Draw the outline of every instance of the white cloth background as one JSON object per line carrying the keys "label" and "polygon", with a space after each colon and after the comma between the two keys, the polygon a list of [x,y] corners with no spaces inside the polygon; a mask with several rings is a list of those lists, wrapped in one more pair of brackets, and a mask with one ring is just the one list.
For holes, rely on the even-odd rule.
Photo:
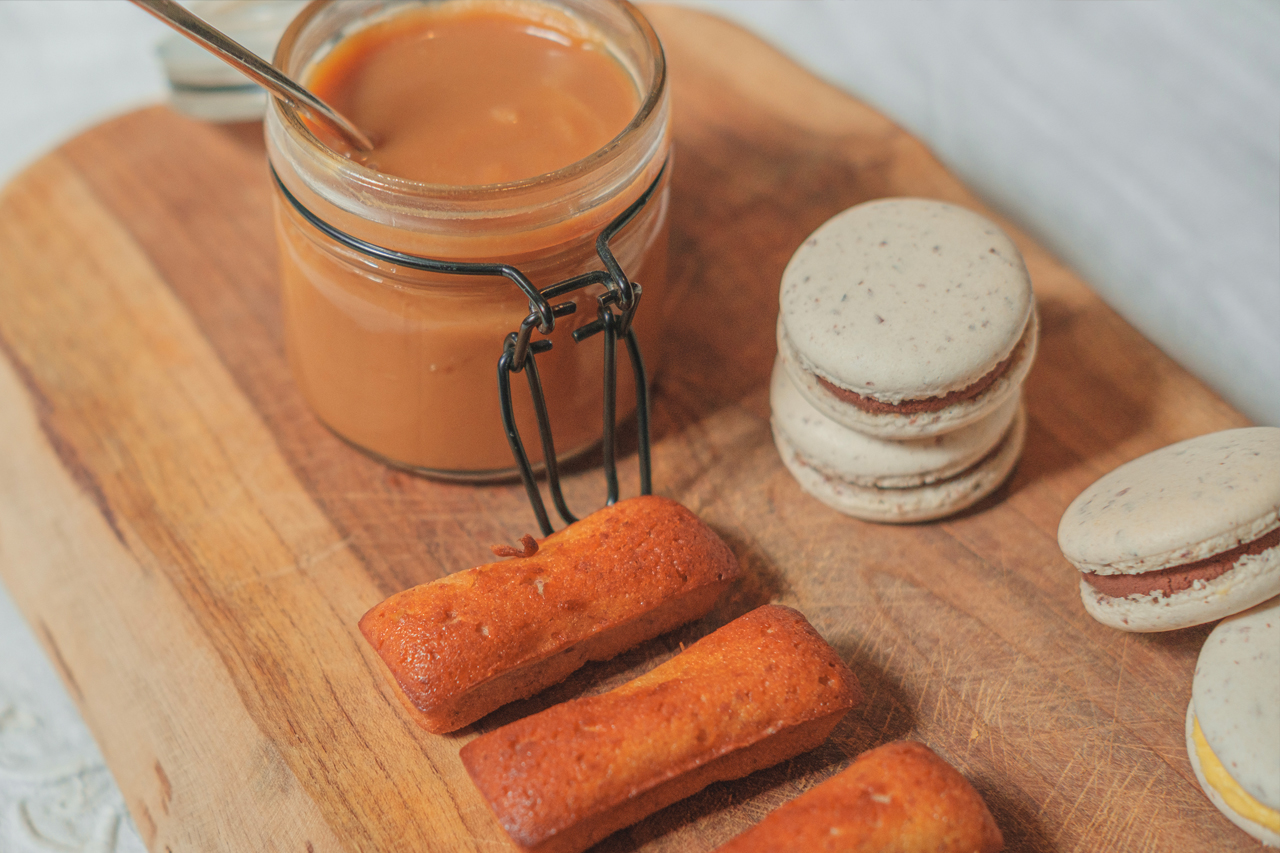
{"label": "white cloth background", "polygon": [[[985,3],[963,0],[922,3],[833,0],[684,0],[737,20],[825,78],[875,106],[923,139],[972,189],[1078,271],[1101,296],[1160,347],[1258,423],[1280,425],[1280,9],[1270,0]],[[59,141],[110,115],[165,97],[165,83],[153,50],[164,26],[122,0],[4,0],[0,7],[0,184]],[[142,847],[87,731],[8,595],[0,587],[0,851],[142,851]]]}

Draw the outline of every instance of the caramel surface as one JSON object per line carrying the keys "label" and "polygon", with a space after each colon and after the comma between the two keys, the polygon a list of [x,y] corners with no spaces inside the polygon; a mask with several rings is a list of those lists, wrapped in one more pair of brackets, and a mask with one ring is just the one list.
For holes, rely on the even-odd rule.
{"label": "caramel surface", "polygon": [[589,32],[572,20],[536,3],[487,2],[457,3],[408,11],[374,24],[341,41],[313,70],[309,82],[314,91],[372,137],[376,147],[368,163],[381,172],[425,183],[458,186],[497,184],[529,178],[561,169],[597,151],[622,132],[637,111],[640,97],[629,74]]}
{"label": "caramel surface", "polygon": [[[640,108],[638,87],[595,29],[548,6],[526,0],[458,0],[395,13],[348,35],[310,69],[307,84],[373,137],[378,144],[366,164],[389,176],[450,187],[480,187],[547,174],[582,160],[619,137]],[[514,465],[503,429],[495,375],[504,337],[517,329],[529,310],[527,299],[506,279],[428,274],[373,265],[336,246],[282,205],[278,220],[288,355],[294,376],[315,414],[343,438],[386,460],[429,472],[483,477]],[[446,261],[512,263],[539,288],[601,266],[593,244],[599,231],[643,190],[653,177],[646,172],[612,198],[552,197],[527,224],[461,227],[455,222],[436,230],[356,218],[303,189],[303,202],[341,229],[379,246]],[[597,288],[572,294],[580,312],[557,323],[553,349],[538,360],[559,455],[570,454],[597,440],[602,430],[602,349],[598,339],[577,346],[569,333],[594,319]],[[652,316],[666,273],[665,188],[612,244],[619,263],[647,296],[635,320],[651,371],[659,363]],[[513,378],[517,422],[534,463],[543,456],[523,376]],[[628,360],[621,356],[618,413],[625,414],[634,400]]]}

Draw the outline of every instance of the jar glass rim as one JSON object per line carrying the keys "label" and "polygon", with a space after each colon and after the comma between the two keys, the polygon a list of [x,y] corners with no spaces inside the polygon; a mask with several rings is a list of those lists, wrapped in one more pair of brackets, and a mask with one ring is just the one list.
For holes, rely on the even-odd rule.
{"label": "jar glass rim", "polygon": [[[647,46],[652,65],[652,76],[636,113],[622,131],[603,146],[585,157],[556,170],[521,180],[493,184],[461,185],[426,183],[378,171],[336,151],[319,138],[303,118],[301,109],[278,98],[270,98],[270,107],[289,130],[311,153],[349,181],[407,196],[438,198],[498,198],[560,184],[592,172],[613,158],[629,139],[642,129],[663,103],[667,82],[665,55],[661,43],[647,18],[628,0],[591,0],[620,11]],[[279,41],[273,61],[286,75],[299,73],[290,60],[300,38],[316,18],[340,0],[313,0],[293,20]],[[314,60],[314,56],[301,57],[303,64]]]}

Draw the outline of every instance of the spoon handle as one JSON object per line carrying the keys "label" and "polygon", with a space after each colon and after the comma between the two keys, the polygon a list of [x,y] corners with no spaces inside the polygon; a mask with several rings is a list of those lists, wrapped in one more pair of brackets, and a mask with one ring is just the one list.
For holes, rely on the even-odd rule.
{"label": "spoon handle", "polygon": [[206,48],[282,99],[307,112],[316,120],[327,124],[360,151],[369,152],[374,146],[365,134],[324,102],[283,74],[273,65],[207,23],[173,0],[131,0],[137,5],[161,20],[180,33]]}

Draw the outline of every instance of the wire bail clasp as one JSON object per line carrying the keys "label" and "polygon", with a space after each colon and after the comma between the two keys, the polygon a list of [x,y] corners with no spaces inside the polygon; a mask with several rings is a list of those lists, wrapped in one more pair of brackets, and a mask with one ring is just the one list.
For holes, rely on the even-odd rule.
{"label": "wire bail clasp", "polygon": [[539,431],[549,489],[557,511],[567,525],[578,520],[566,505],[561,486],[556,453],[544,394],[535,358],[553,347],[551,340],[532,340],[533,330],[548,336],[554,329],[555,319],[576,312],[577,304],[568,301],[551,307],[551,300],[570,292],[595,284],[605,285],[605,292],[597,296],[597,318],[571,333],[576,344],[599,334],[604,339],[602,460],[607,483],[607,505],[615,504],[619,495],[616,460],[616,413],[617,341],[620,336],[624,339],[635,382],[640,494],[652,493],[648,382],[638,341],[632,325],[642,293],[641,285],[626,278],[611,249],[610,241],[645,206],[660,184],[665,165],[644,193],[604,229],[596,241],[596,251],[606,269],[592,271],[550,286],[530,297],[530,311],[517,331],[507,335],[498,365],[499,394],[505,431],[529,499],[544,536],[552,533],[553,529],[515,420],[510,375],[521,372],[526,374]]}
{"label": "wire bail clasp", "polygon": [[544,535],[553,531],[515,420],[510,385],[510,374],[526,372],[536,413],[547,476],[555,506],[567,525],[577,520],[564,502],[545,399],[536,364],[536,356],[553,348],[551,340],[533,340],[534,331],[546,337],[554,332],[556,319],[576,312],[577,303],[568,301],[553,305],[552,300],[596,284],[606,288],[597,298],[597,318],[572,333],[576,343],[601,333],[604,343],[604,415],[602,449],[607,485],[607,506],[618,501],[616,461],[616,339],[624,338],[635,379],[640,495],[652,493],[648,383],[639,346],[632,326],[643,288],[627,278],[612,251],[610,242],[652,200],[667,171],[666,161],[643,193],[601,231],[594,244],[605,269],[589,271],[538,290],[522,271],[507,263],[448,261],[418,256],[379,246],[342,231],[313,213],[287,188],[274,167],[270,167],[271,177],[284,199],[307,222],[335,242],[375,260],[398,267],[436,274],[476,277],[504,277],[517,286],[529,301],[529,312],[517,331],[506,336],[498,366],[499,393],[504,429],[525,488]]}

